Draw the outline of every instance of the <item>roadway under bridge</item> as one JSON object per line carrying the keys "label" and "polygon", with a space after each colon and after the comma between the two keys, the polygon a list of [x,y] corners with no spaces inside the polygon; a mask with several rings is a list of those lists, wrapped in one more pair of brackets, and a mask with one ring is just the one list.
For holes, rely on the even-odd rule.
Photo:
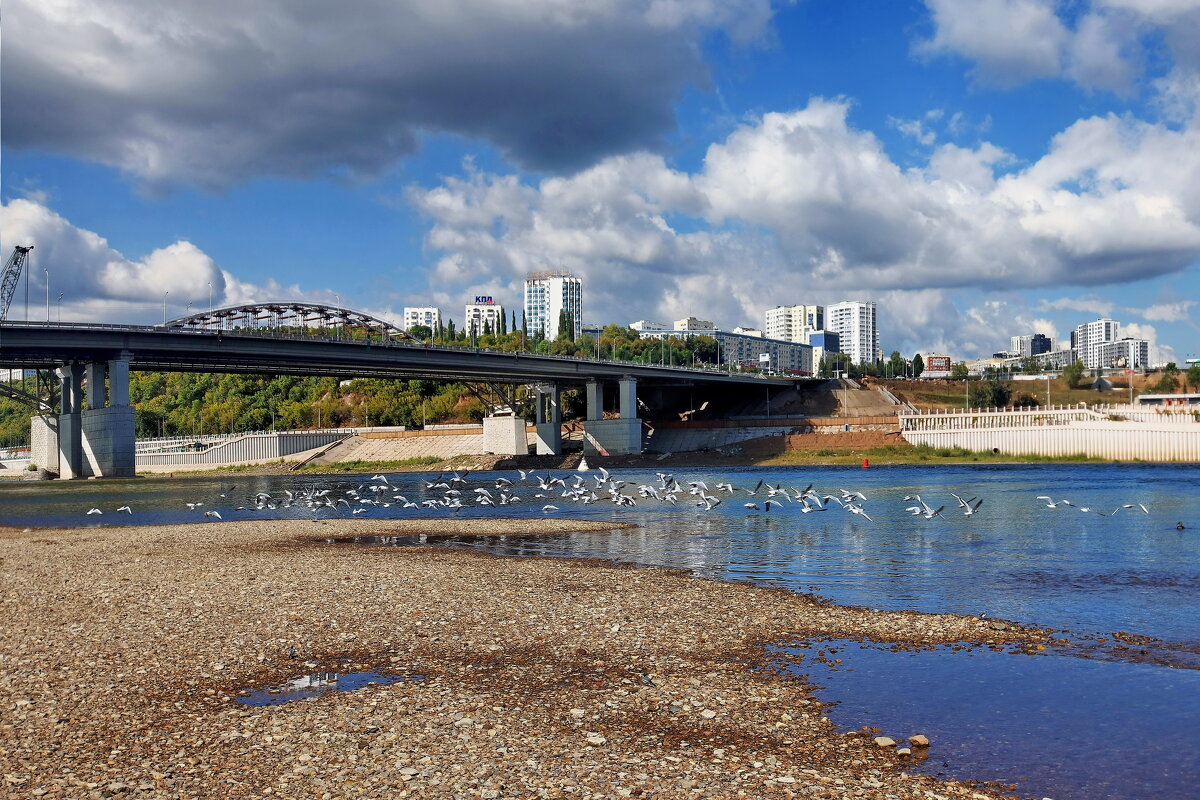
{"label": "roadway under bridge", "polygon": [[[155,326],[65,323],[0,322],[0,369],[54,370],[60,384],[61,414],[33,417],[34,462],[41,467],[56,461],[60,478],[134,475],[134,411],[129,402],[129,370],[337,376],[343,378],[427,379],[483,383],[495,388],[511,409],[516,385],[536,386],[537,453],[559,455],[562,451],[559,393],[563,387],[585,387],[584,452],[616,455],[640,452],[642,435],[637,388],[708,390],[757,387],[768,392],[793,385],[795,380],[715,370],[428,345],[372,317],[344,310],[301,304],[271,304],[221,309]],[[496,454],[527,454],[525,419],[511,415],[485,418],[485,449]],[[605,418],[605,385],[613,387],[619,416]]]}

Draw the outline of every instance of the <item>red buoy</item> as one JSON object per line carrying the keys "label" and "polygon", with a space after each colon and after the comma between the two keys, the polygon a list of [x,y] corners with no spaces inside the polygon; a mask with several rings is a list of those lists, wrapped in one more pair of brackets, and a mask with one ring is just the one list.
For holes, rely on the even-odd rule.
{"label": "red buoy", "polygon": [[870,465],[869,460],[868,458],[864,458],[862,463],[862,467],[867,469]]}

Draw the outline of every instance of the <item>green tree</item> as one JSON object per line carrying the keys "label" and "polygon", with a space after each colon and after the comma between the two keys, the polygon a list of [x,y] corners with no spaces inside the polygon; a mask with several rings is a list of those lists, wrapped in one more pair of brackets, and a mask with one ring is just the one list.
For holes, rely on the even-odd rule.
{"label": "green tree", "polygon": [[1027,356],[1022,358],[1020,365],[1021,372],[1028,374],[1036,374],[1042,370],[1041,360],[1034,356]]}
{"label": "green tree", "polygon": [[907,364],[899,351],[893,351],[890,356],[887,362],[887,371],[891,377],[901,376],[905,374]]}
{"label": "green tree", "polygon": [[1062,373],[1062,378],[1072,390],[1080,387],[1085,367],[1081,360],[1076,360],[1075,362],[1063,368]]}
{"label": "green tree", "polygon": [[433,337],[433,331],[429,326],[421,325],[415,325],[411,327],[406,331],[413,337],[423,341],[430,341]]}
{"label": "green tree", "polygon": [[912,363],[912,373],[913,377],[919,377],[924,372],[925,366],[923,356],[919,353],[915,353]]}
{"label": "green tree", "polygon": [[969,371],[965,362],[957,362],[952,365],[950,372],[950,378],[954,380],[966,380],[969,376]]}
{"label": "green tree", "polygon": [[1194,392],[1200,389],[1200,363],[1193,364],[1187,371],[1185,380],[1190,389]]}
{"label": "green tree", "polygon": [[970,385],[968,393],[969,403],[973,408],[989,408],[993,407],[1000,408],[1007,407],[1011,396],[1011,391],[1006,384],[993,378],[988,380],[975,382]]}

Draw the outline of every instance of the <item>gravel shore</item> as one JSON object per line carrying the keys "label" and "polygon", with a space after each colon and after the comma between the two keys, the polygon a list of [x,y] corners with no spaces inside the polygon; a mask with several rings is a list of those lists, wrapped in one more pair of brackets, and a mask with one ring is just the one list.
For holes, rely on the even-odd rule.
{"label": "gravel shore", "polygon": [[[911,757],[873,742],[873,733],[838,734],[802,680],[771,671],[768,643],[825,637],[859,637],[901,643],[979,642],[1035,648],[1042,634],[976,618],[843,608],[790,592],[699,579],[681,573],[566,560],[501,558],[431,547],[371,547],[325,543],[323,539],[374,535],[531,533],[606,528],[603,523],[557,520],[274,521],[121,528],[0,530],[4,609],[0,635],[0,797],[304,798],[569,798],[812,797],[923,798],[1000,797],[998,789],[941,781],[907,772]],[[241,693],[323,670],[393,672],[411,679],[267,707],[236,703]]]}

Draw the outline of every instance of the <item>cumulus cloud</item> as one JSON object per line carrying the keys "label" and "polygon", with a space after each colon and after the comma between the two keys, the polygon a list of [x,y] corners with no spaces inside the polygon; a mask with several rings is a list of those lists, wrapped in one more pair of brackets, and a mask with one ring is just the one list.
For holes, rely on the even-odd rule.
{"label": "cumulus cloud", "polygon": [[599,0],[588,4],[565,0],[531,4],[489,0],[363,0],[350,9],[318,0],[261,0],[249,14],[244,3],[225,0],[167,5],[149,0],[113,0],[109,2],[12,0],[5,9],[5,102],[23,113],[9,115],[3,132],[6,146],[47,150],[113,165],[153,186],[181,181],[217,188],[255,176],[374,175],[414,149],[422,131],[445,132],[492,142],[521,166],[554,171],[577,168],[605,155],[658,146],[674,126],[673,106],[682,87],[707,81],[700,54],[701,39],[717,30],[744,44],[767,33],[772,12],[769,0]]}
{"label": "cumulus cloud", "polygon": [[1113,303],[1094,297],[1083,298],[1069,297],[1065,297],[1052,300],[1044,300],[1039,304],[1038,309],[1044,311],[1055,311],[1068,310],[1095,314],[1100,317],[1106,317],[1110,315],[1115,307]]}
{"label": "cumulus cloud", "polygon": [[1159,342],[1157,329],[1153,326],[1134,323],[1126,323],[1121,326],[1120,333],[1121,338],[1130,338],[1143,339],[1148,341],[1150,361],[1152,365],[1162,364],[1171,361],[1178,361],[1174,348],[1168,345]]}
{"label": "cumulus cloud", "polygon": [[[1147,66],[1156,60],[1146,54],[1156,46],[1157,36],[1165,40],[1176,68],[1189,75],[1200,67],[1200,4],[1192,0],[1094,0],[1078,3],[1064,3],[1053,0],[925,0],[933,27],[933,35],[914,44],[915,53],[924,56],[955,54],[974,62],[973,76],[980,83],[1008,87],[1039,78],[1066,78],[1086,88],[1129,92]],[[1186,79],[1178,77],[1158,87],[1160,91],[1186,84]]]}
{"label": "cumulus cloud", "polygon": [[1185,300],[1176,302],[1155,304],[1143,309],[1129,309],[1132,313],[1137,313],[1145,319],[1150,321],[1177,322],[1190,319],[1193,315],[1190,309],[1198,303],[1193,300]]}
{"label": "cumulus cloud", "polygon": [[977,79],[990,84],[1013,85],[1035,78],[1055,76],[1061,72],[1063,49],[1070,37],[1069,32],[1056,15],[1053,3],[1048,0],[977,0],[967,3],[956,0],[925,0],[936,28],[933,37],[917,43],[917,53],[929,55],[953,53],[975,60]]}
{"label": "cumulus cloud", "polygon": [[[43,204],[24,198],[12,200],[0,208],[1,251],[9,253],[14,245],[34,245],[25,275],[31,300],[28,317],[44,320],[48,295],[52,319],[134,323],[162,322],[165,300],[167,317],[174,318],[208,308],[210,293],[214,307],[269,300],[301,300],[311,302],[334,302],[331,290],[302,291],[298,286],[283,286],[272,280],[261,286],[242,281],[220,267],[196,245],[183,239],[156,249],[141,258],[130,258],[112,247],[106,239],[95,232],[80,228]],[[9,312],[13,319],[25,317],[23,289]]]}
{"label": "cumulus cloud", "polygon": [[[575,175],[527,183],[514,176],[487,174],[471,168],[433,188],[411,188],[408,198],[432,223],[425,244],[437,256],[432,278],[446,296],[485,283],[497,293],[517,297],[521,278],[530,270],[564,268],[587,279],[588,321],[646,317],[665,320],[699,312],[726,325],[760,324],[765,308],[779,303],[824,302],[882,295],[914,332],[948,310],[945,288],[982,288],[990,291],[1061,285],[1098,286],[1180,271],[1200,257],[1200,170],[1197,134],[1113,116],[1082,120],[1056,136],[1046,156],[1022,170],[996,175],[1013,160],[1004,150],[986,142],[973,149],[947,144],[934,148],[925,167],[903,169],[891,161],[874,135],[849,126],[846,101],[817,99],[795,112],[767,114],[709,147],[702,168],[693,174],[670,168],[661,157],[645,153],[611,158]],[[1038,309],[1111,314],[1113,305],[1090,297],[1045,300]],[[979,350],[997,350],[995,320],[977,321]],[[951,333],[972,320],[951,320],[931,346],[949,346]]]}

